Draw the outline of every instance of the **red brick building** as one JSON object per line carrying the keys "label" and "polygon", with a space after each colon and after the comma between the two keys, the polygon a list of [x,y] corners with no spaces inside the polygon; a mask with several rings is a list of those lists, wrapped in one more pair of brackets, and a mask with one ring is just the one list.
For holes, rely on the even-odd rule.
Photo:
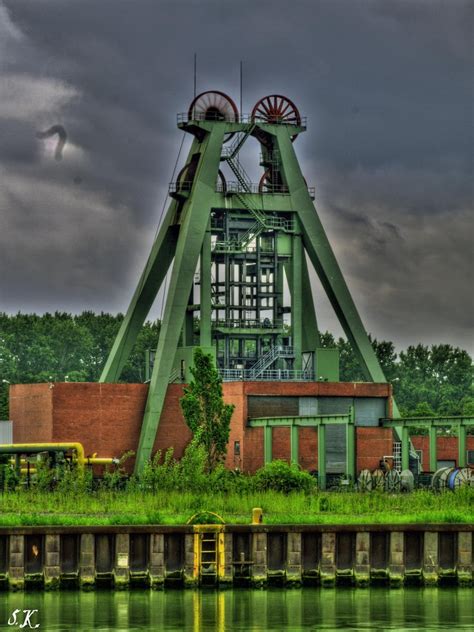
{"label": "red brick building", "polygon": [[[231,426],[226,465],[232,468],[237,467],[245,471],[254,472],[264,464],[263,427],[249,428],[248,420],[261,417],[342,413],[347,414],[350,405],[355,407],[357,472],[364,468],[375,469],[382,457],[393,454],[393,438],[391,429],[378,427],[379,417],[391,417],[391,388],[390,384],[309,382],[226,382],[223,387],[225,401],[235,405]],[[148,390],[147,384],[76,383],[12,385],[10,391],[10,417],[13,422],[13,442],[82,442],[87,455],[118,456],[131,449],[136,452]],[[191,434],[183,419],[179,401],[183,393],[182,384],[170,384],[153,451],[174,448],[175,457],[181,457],[191,438]],[[306,470],[318,470],[317,444],[318,436],[316,428],[300,427],[299,432],[299,463]],[[273,459],[290,460],[290,427],[276,427],[272,432]],[[438,442],[438,458],[457,460],[456,439],[439,437]],[[328,469],[336,471],[341,457],[338,451],[341,438],[337,433],[328,444]],[[424,469],[428,468],[427,440],[423,437],[414,437],[414,446],[422,451]],[[468,437],[468,449],[474,449],[474,437]]]}

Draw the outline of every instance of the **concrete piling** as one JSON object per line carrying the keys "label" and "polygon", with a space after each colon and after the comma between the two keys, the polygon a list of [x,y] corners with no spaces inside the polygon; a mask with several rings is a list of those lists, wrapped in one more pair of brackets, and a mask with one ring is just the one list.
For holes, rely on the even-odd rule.
{"label": "concrete piling", "polygon": [[287,539],[287,561],[286,582],[287,586],[292,586],[296,587],[301,585],[302,577],[302,537],[301,533],[295,532],[289,532]]}
{"label": "concrete piling", "polygon": [[90,533],[82,533],[80,541],[80,570],[79,575],[80,585],[83,590],[91,590],[95,588],[95,544],[94,535]]}
{"label": "concrete piling", "polygon": [[[361,587],[382,582],[392,587],[411,584],[431,586],[453,584],[467,586],[473,583],[473,531],[466,525],[388,525],[333,526],[317,525],[259,525],[225,525],[218,529],[207,527],[142,527],[135,531],[133,527],[95,527],[81,532],[79,527],[55,529],[51,527],[0,530],[0,585],[3,589],[18,590],[29,588],[52,590],[63,587],[91,590],[98,586],[123,590],[130,586],[160,588],[166,585],[193,587],[209,582],[224,587],[235,584],[259,587],[270,585],[298,586],[304,583],[328,588],[343,584]],[[200,550],[203,533],[215,535],[217,571],[202,573]],[[209,547],[211,541],[208,537],[204,544]]]}
{"label": "concrete piling", "polygon": [[404,566],[404,536],[403,532],[393,531],[390,534],[389,572],[390,587],[398,587],[403,584],[405,567]]}
{"label": "concrete piling", "polygon": [[25,571],[24,566],[25,562],[24,561],[25,557],[24,544],[25,539],[23,535],[10,535],[9,540],[9,586],[11,590],[22,590],[24,587],[24,577]]}
{"label": "concrete piling", "polygon": [[358,532],[356,535],[355,567],[354,568],[355,584],[359,587],[365,587],[369,585],[370,581],[370,533],[366,532]]}
{"label": "concrete piling", "polygon": [[45,548],[44,571],[44,585],[46,590],[54,590],[59,588],[61,571],[60,564],[60,535],[50,534],[45,536]]}
{"label": "concrete piling", "polygon": [[424,535],[423,562],[423,579],[426,586],[435,586],[438,582],[438,532],[426,532]]}
{"label": "concrete piling", "polygon": [[474,567],[473,562],[473,532],[460,532],[458,535],[457,558],[457,579],[459,584],[464,586],[472,584]]}
{"label": "concrete piling", "polygon": [[252,539],[252,558],[253,562],[252,571],[252,585],[256,587],[262,587],[266,585],[267,579],[267,532],[254,532]]}
{"label": "concrete piling", "polygon": [[151,588],[155,589],[155,590],[163,588],[165,576],[164,544],[164,534],[150,533],[149,548],[149,575]]}
{"label": "concrete piling", "polygon": [[321,547],[321,556],[320,575],[321,585],[325,587],[331,587],[335,586],[336,578],[336,533],[332,532],[325,532],[322,534]]}
{"label": "concrete piling", "polygon": [[129,534],[123,533],[116,534],[115,546],[114,580],[115,589],[122,590],[128,588],[130,581],[130,573],[129,552],[130,538]]}

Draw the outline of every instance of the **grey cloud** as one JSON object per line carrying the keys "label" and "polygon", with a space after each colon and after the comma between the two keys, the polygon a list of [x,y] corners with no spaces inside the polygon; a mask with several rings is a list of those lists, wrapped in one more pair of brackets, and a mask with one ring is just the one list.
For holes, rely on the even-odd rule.
{"label": "grey cloud", "polygon": [[[395,339],[399,345],[426,340],[473,346],[467,306],[472,285],[472,98],[470,84],[472,4],[468,2],[340,1],[251,2],[171,0],[4,0],[0,5],[0,90],[9,96],[0,103],[0,264],[7,272],[0,281],[1,308],[8,310],[96,309],[125,310],[150,247],[182,135],[176,128],[176,113],[186,110],[192,98],[194,51],[198,52],[198,90],[216,88],[228,93],[238,102],[238,61],[244,60],[244,111],[249,112],[258,98],[274,91],[289,95],[308,118],[308,131],[294,143],[309,185],[317,186],[317,206],[368,328],[379,338]],[[35,132],[56,124],[64,125],[69,136],[61,164],[46,154]],[[321,321],[334,330],[331,312],[321,299]],[[248,168],[256,179],[260,172]]]}

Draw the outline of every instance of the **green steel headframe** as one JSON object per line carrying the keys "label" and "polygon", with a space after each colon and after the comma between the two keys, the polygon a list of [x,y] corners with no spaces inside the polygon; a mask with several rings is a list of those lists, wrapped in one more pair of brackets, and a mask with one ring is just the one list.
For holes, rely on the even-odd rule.
{"label": "green steel headframe", "polygon": [[[147,262],[101,376],[100,382],[117,382],[136,339],[169,270],[169,284],[137,453],[136,468],[140,472],[152,452],[168,385],[179,376],[184,380],[188,377],[193,347],[200,346],[213,353],[223,379],[318,379],[318,366],[314,364],[320,344],[307,261],[312,265],[353,348],[368,381],[382,382],[386,381],[313,203],[312,192],[306,184],[293,147],[294,138],[307,128],[292,102],[276,94],[258,101],[251,116],[240,116],[231,99],[219,92],[198,94],[186,115],[178,115],[178,127],[193,135],[193,141],[184,167],[170,188],[171,201],[160,227]],[[260,164],[265,170],[259,185],[253,185],[241,165],[238,152],[251,136],[261,144]],[[226,180],[221,167],[235,176],[235,182]]]}

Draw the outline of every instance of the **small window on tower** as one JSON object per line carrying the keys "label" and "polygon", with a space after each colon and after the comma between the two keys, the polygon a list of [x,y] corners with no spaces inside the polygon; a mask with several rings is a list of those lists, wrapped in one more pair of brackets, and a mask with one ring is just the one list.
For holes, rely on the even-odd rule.
{"label": "small window on tower", "polygon": [[236,456],[240,456],[240,441],[234,441],[234,455]]}

